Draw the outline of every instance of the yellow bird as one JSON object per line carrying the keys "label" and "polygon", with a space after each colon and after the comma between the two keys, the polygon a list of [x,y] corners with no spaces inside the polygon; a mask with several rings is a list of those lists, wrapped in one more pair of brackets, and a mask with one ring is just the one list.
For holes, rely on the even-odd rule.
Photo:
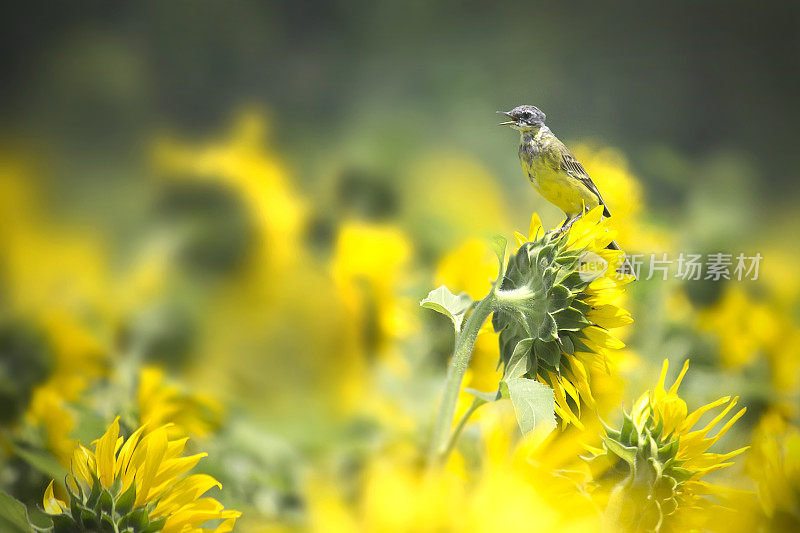
{"label": "yellow bird", "polygon": [[[606,218],[611,216],[598,189],[586,171],[571,152],[551,131],[545,124],[546,115],[537,107],[529,105],[521,105],[507,112],[497,111],[512,119],[499,125],[507,125],[520,132],[519,158],[524,172],[535,189],[548,201],[562,210],[567,215],[560,231],[566,231],[578,217],[587,211],[600,205],[603,205],[603,214]],[[631,266],[627,260],[620,270],[625,273],[632,273]],[[607,248],[621,250],[616,242],[612,241]]]}

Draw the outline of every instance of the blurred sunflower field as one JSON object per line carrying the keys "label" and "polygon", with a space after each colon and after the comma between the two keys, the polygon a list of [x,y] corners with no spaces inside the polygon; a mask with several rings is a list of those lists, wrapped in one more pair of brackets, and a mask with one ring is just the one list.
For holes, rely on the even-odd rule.
{"label": "blurred sunflower field", "polygon": [[[739,3],[518,4],[508,1],[469,6],[443,2],[145,2],[9,5],[0,35],[4,80],[0,96],[0,533],[383,532],[535,531],[552,532],[780,532],[800,529],[800,261],[796,133],[798,105],[787,73],[796,72],[800,9],[780,2],[756,13]],[[597,184],[613,216],[591,209],[567,230],[559,230],[563,214],[533,191],[517,165],[518,134],[496,126],[495,110],[535,103]],[[635,275],[616,272],[627,256]],[[606,249],[613,238],[626,252]]]}

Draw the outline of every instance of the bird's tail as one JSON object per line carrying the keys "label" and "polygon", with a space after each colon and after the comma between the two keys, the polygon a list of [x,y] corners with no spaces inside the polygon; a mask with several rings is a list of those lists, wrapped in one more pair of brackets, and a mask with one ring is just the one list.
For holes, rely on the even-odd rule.
{"label": "bird's tail", "polygon": [[[633,268],[630,262],[626,256],[623,263],[617,268],[617,273],[627,275],[635,275]],[[608,249],[621,251],[622,250],[616,242],[617,241],[612,241],[606,248]]]}

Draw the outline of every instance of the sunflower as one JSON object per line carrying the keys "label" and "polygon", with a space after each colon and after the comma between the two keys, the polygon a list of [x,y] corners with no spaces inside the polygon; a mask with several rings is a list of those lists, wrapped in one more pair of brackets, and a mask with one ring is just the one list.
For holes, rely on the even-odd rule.
{"label": "sunflower", "polygon": [[[112,531],[177,533],[230,532],[241,513],[226,509],[215,499],[201,496],[212,488],[221,486],[213,477],[202,474],[182,476],[194,467],[206,454],[181,457],[187,439],[169,440],[166,425],[148,431],[147,426],[140,427],[127,440],[119,435],[119,417],[117,417],[101,438],[94,442],[94,451],[78,444],[72,459],[72,473],[67,482],[68,502],[56,499],[52,480],[47,488],[43,500],[44,509],[53,521],[51,532],[95,531]],[[201,527],[213,521],[218,524],[211,530]]]}
{"label": "sunflower", "polygon": [[517,232],[518,250],[510,257],[498,295],[499,309],[494,313],[493,326],[498,334],[502,362],[507,369],[523,352],[525,359],[523,376],[546,383],[554,390],[555,410],[564,425],[573,424],[582,429],[580,414],[581,403],[594,409],[596,405],[591,389],[590,374],[594,371],[607,371],[610,350],[624,348],[624,343],[608,331],[632,323],[632,316],[619,304],[624,293],[622,286],[633,280],[633,276],[618,273],[617,269],[625,259],[623,251],[605,249],[616,234],[609,228],[609,219],[602,219],[602,208],[597,208],[588,212],[574,223],[568,232],[543,232],[539,215],[533,214],[528,239]]}
{"label": "sunflower", "polygon": [[203,437],[219,428],[223,413],[223,406],[209,395],[187,391],[177,383],[170,382],[161,368],[154,366],[146,366],[139,372],[139,384],[137,394],[139,421],[152,427],[169,423],[174,424],[169,431],[169,435],[195,435]]}
{"label": "sunflower", "polygon": [[[685,363],[678,377],[669,390],[664,389],[669,362],[665,359],[656,388],[642,395],[635,403],[630,414],[624,413],[623,423],[619,431],[606,426],[602,449],[591,449],[593,456],[589,461],[599,497],[608,496],[606,519],[614,531],[684,531],[703,517],[712,502],[703,497],[723,490],[702,480],[704,476],[733,464],[730,459],[744,452],[748,448],[740,448],[727,453],[712,453],[707,450],[722,437],[745,412],[745,407],[728,417],[737,404],[738,397],[722,397],[689,413],[685,402],[677,395],[677,390],[688,369],[689,361]],[[695,428],[702,416],[722,407],[704,427]],[[727,418],[712,437],[708,435]]]}
{"label": "sunflower", "polygon": [[753,449],[746,460],[746,471],[758,484],[758,499],[762,510],[756,515],[761,526],[766,531],[792,531],[800,529],[800,507],[797,502],[800,492],[800,429],[786,422],[778,412],[772,411],[763,416],[753,434]]}

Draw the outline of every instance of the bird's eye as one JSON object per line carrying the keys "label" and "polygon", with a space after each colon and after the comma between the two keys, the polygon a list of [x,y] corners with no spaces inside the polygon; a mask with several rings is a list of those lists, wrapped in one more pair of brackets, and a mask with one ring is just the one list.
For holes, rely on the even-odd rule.
{"label": "bird's eye", "polygon": [[532,113],[529,111],[525,111],[522,115],[522,116],[524,119],[528,119],[532,118]]}

